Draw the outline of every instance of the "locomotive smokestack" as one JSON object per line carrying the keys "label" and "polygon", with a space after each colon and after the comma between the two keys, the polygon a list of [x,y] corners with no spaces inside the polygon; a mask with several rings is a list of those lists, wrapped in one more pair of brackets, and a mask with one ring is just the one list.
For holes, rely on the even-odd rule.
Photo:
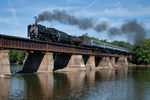
{"label": "locomotive smokestack", "polygon": [[35,24],[37,24],[37,17],[35,15],[34,20],[35,18]]}

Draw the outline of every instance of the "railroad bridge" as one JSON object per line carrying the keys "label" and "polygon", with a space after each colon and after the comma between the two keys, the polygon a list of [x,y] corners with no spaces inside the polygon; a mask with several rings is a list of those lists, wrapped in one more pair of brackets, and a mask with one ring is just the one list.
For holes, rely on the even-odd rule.
{"label": "railroad bridge", "polygon": [[48,42],[38,41],[25,38],[10,36],[4,35],[0,35],[0,76],[3,75],[9,75],[11,74],[10,69],[9,54],[9,50],[12,49],[20,50],[24,50],[28,51],[25,58],[22,72],[26,73],[39,72],[52,72],[57,69],[62,69],[63,71],[82,70],[93,70],[91,69],[99,70],[102,68],[113,68],[119,66],[127,66],[128,64],[127,60],[130,56],[131,55],[119,52],[104,50],[96,48],[76,46],[67,44]]}

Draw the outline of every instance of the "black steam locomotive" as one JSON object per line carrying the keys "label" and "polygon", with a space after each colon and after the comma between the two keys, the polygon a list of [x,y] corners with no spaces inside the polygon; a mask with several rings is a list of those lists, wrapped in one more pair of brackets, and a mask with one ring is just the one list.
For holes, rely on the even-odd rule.
{"label": "black steam locomotive", "polygon": [[117,51],[126,53],[130,53],[129,52],[127,49],[120,47],[109,44],[104,43],[93,40],[86,38],[82,37],[78,37],[69,35],[68,34],[58,30],[54,28],[49,28],[39,24],[35,24],[31,25],[28,25],[28,37],[30,37],[32,39],[41,40],[51,42],[57,42],[61,43],[70,44],[78,46],[80,45],[84,46],[88,46],[93,47],[109,50]]}
{"label": "black steam locomotive", "polygon": [[83,38],[69,35],[68,34],[58,30],[54,28],[49,28],[39,24],[32,24],[34,25],[29,25],[28,28],[28,37],[32,38],[30,39],[35,39],[40,40],[52,42],[58,42],[62,43],[71,44],[78,45],[82,43],[82,39]]}

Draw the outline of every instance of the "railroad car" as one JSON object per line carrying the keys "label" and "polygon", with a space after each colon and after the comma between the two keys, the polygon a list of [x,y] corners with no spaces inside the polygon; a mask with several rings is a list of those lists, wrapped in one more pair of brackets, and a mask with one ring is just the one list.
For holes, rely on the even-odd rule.
{"label": "railroad car", "polygon": [[118,46],[113,45],[106,43],[100,42],[93,40],[91,40],[91,44],[92,46],[101,48],[110,50],[115,51],[117,51],[129,53],[129,50],[126,49]]}

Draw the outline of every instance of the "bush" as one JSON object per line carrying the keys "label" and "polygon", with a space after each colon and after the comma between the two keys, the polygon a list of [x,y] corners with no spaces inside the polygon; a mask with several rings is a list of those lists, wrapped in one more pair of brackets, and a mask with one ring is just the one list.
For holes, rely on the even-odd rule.
{"label": "bush", "polygon": [[14,50],[10,50],[9,54],[10,62],[10,63],[19,64],[23,64],[23,62],[25,57],[26,51]]}

